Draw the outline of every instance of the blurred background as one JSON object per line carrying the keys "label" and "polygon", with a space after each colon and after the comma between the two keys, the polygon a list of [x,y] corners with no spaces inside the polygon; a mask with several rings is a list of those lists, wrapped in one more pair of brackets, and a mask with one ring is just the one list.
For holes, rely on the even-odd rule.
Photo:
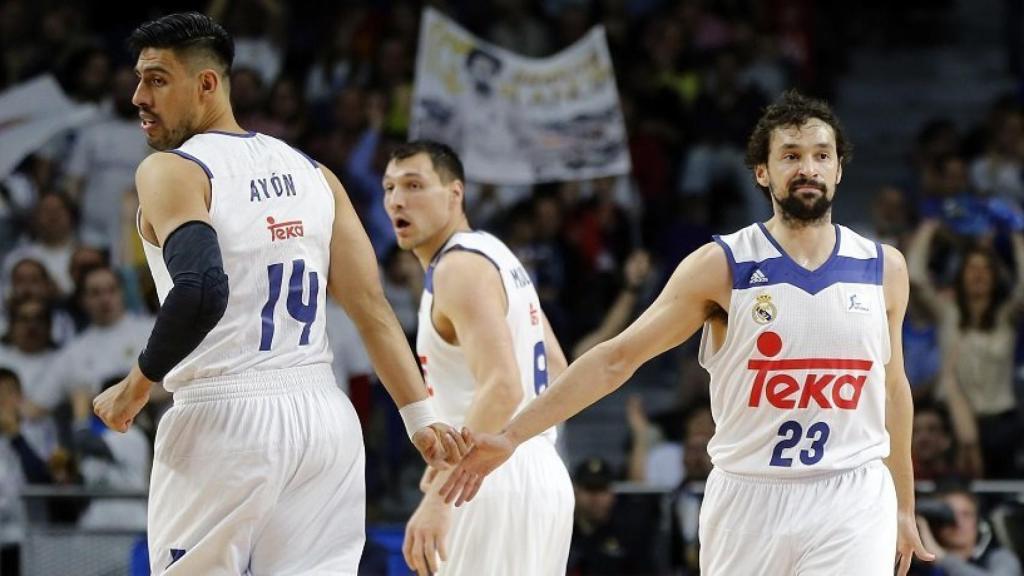
{"label": "blurred background", "polygon": [[[838,190],[833,220],[904,250],[913,288],[904,331],[906,363],[916,405],[913,451],[926,536],[944,555],[936,567],[915,566],[918,574],[1019,574],[1024,542],[1024,421],[1019,400],[1024,392],[1024,351],[1018,338],[1024,306],[1024,75],[1024,0],[924,0],[848,2],[801,0],[453,0],[428,3],[482,39],[523,56],[542,57],[561,51],[599,24],[605,28],[628,139],[631,173],[592,180],[508,187],[469,182],[467,208],[472,226],[498,234],[524,261],[567,356],[575,357],[621,330],[654,298],[680,259],[718,233],[730,232],[769,211],[742,160],[748,135],[764,106],[790,87],[829,100],[857,149]],[[123,40],[140,22],[186,8],[204,11],[224,24],[238,45],[230,93],[241,126],[284,139],[337,172],[356,206],[379,257],[385,290],[409,338],[414,337],[422,272],[413,256],[397,251],[381,201],[380,181],[388,151],[408,136],[422,2],[234,0],[142,3],[111,9],[79,0],[0,0],[0,574],[143,574],[146,494],[155,426],[171,399],[160,391],[128,435],[113,434],[91,417],[90,398],[125,374],[148,337],[158,301],[135,230],[134,170],[148,150],[131,100],[136,80]],[[577,486],[577,517],[569,574],[697,574],[696,514],[709,464],[705,447],[715,429],[708,408],[707,375],[696,363],[696,338],[644,366],[627,386],[567,423],[560,446]],[[351,322],[334,306],[327,315],[337,375],[360,414],[366,439],[369,537],[363,568],[365,574],[403,574],[394,554],[405,521],[420,499],[417,484],[422,469],[393,406],[374,376]],[[24,117],[48,126],[25,137]]]}

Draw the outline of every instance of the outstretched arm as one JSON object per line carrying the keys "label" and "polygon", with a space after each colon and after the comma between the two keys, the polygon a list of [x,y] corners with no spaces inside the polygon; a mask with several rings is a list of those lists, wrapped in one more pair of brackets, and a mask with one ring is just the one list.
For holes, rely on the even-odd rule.
{"label": "outstretched arm", "polygon": [[[440,457],[455,463],[461,450],[457,449],[453,437],[429,411],[430,405],[422,377],[401,327],[383,292],[373,249],[343,186],[331,170],[321,166],[322,172],[334,195],[335,211],[330,254],[330,269],[328,275],[328,292],[340,303],[359,331],[376,372],[400,410],[409,407],[414,410],[427,409],[415,417],[415,424],[406,418],[407,429],[414,443],[429,463],[440,465]],[[435,433],[423,434],[432,423],[436,425]],[[407,418],[407,409],[402,415]]]}
{"label": "outstretched arm", "polygon": [[891,350],[890,359],[885,368],[886,380],[886,427],[890,437],[890,456],[884,460],[891,473],[896,488],[898,511],[898,541],[897,546],[898,566],[897,575],[902,576],[907,573],[913,555],[930,562],[934,557],[923,547],[917,528],[915,513],[913,469],[911,459],[911,435],[913,419],[913,408],[910,387],[904,368],[902,345],[902,327],[909,295],[909,285],[906,264],[901,254],[891,246],[884,246],[884,285]]}
{"label": "outstretched arm", "polygon": [[474,495],[483,477],[504,461],[519,444],[554,425],[567,419],[619,387],[647,360],[683,342],[701,327],[713,306],[727,309],[731,286],[730,273],[724,252],[717,244],[708,244],[687,257],[678,267],[657,299],[635,322],[619,335],[593,348],[573,363],[543,395],[529,404],[499,437],[481,436],[475,439],[477,445],[470,457],[453,473],[442,489],[447,501],[469,499]]}

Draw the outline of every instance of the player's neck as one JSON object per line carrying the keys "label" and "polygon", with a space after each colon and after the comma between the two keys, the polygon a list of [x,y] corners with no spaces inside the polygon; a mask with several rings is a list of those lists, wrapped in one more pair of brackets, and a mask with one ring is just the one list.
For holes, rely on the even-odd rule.
{"label": "player's neck", "polygon": [[455,233],[472,231],[465,216],[461,216],[436,234],[427,241],[412,249],[414,254],[420,262],[424,270],[426,270],[437,254],[448,241]]}
{"label": "player's neck", "polygon": [[214,131],[234,133],[244,133],[248,132],[238,124],[230,106],[216,106],[210,110],[202,124],[203,128],[200,132],[207,132]]}
{"label": "player's neck", "polygon": [[825,263],[833,252],[837,238],[835,228],[827,216],[818,222],[796,226],[789,223],[777,214],[764,225],[785,251],[796,263],[808,269],[813,270]]}

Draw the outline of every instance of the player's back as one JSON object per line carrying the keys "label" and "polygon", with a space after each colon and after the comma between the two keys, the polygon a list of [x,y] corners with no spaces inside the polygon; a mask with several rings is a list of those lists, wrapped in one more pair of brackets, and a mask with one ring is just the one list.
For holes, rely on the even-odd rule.
{"label": "player's back", "polygon": [[[331,362],[331,355],[325,332],[325,301],[334,213],[334,196],[319,167],[305,155],[280,140],[258,133],[238,134],[212,132],[195,135],[172,152],[199,164],[211,181],[210,219],[217,234],[231,293],[224,316],[200,345],[165,377],[164,386],[172,391],[191,380]],[[159,248],[142,240],[161,301],[173,286]]]}
{"label": "player's back", "polygon": [[701,341],[700,359],[711,375],[712,410],[718,428],[707,449],[716,467],[737,474],[786,478],[814,476],[851,469],[888,455],[889,440],[885,425],[885,366],[891,353],[883,285],[883,253],[880,245],[863,238],[847,228],[836,225],[836,246],[830,258],[814,272],[795,264],[761,223],[715,239],[723,247],[733,276],[726,337],[718,350],[712,350],[709,323]]}
{"label": "player's back", "polygon": [[[428,388],[442,417],[457,428],[462,425],[478,387],[461,348],[448,343],[437,332],[431,319],[433,296],[432,274],[435,266],[445,254],[457,250],[473,252],[485,257],[497,268],[508,301],[508,309],[504,319],[511,334],[523,396],[517,411],[542,392],[548,386],[544,326],[539,298],[528,273],[517,258],[505,244],[491,234],[478,232],[457,232],[441,249],[427,270],[425,286],[420,305],[417,350]],[[553,441],[556,432],[554,427],[543,434]]]}

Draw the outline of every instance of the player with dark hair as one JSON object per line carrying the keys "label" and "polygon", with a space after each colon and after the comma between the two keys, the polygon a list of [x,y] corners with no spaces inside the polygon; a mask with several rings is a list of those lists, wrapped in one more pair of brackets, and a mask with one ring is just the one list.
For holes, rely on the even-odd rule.
{"label": "player with dark hair", "polygon": [[94,411],[113,429],[124,432],[147,401],[151,384],[159,381],[174,394],[174,405],[160,421],[156,442],[148,513],[150,562],[153,574],[355,574],[364,542],[364,457],[359,420],[334,380],[325,329],[325,300],[327,291],[341,303],[358,328],[381,379],[399,406],[411,439],[427,460],[438,467],[456,460],[464,447],[450,428],[438,422],[401,329],[382,293],[374,254],[344,189],[333,173],[280,140],[240,128],[231,109],[228,80],[233,58],[233,40],[220,25],[200,13],[172,14],[139,26],[129,38],[139,80],[133,99],[149,144],[159,151],[142,161],[135,176],[140,202],[138,226],[162,304],[149,340],[129,376],[94,399]]}
{"label": "player with dark hair", "polygon": [[653,305],[620,335],[592,349],[572,364],[544,395],[521,411],[500,435],[463,432],[477,444],[441,490],[445,498],[461,502],[473,497],[484,478],[529,438],[567,418],[621,386],[641,364],[701,331],[699,359],[711,375],[711,404],[716,430],[707,447],[714,467],[708,479],[700,515],[701,572],[710,575],[876,575],[907,572],[913,555],[933,559],[922,545],[915,522],[913,473],[910,452],[913,406],[903,363],[901,330],[909,292],[906,262],[896,249],[867,240],[845,227],[831,223],[831,207],[850,149],[840,125],[826,104],[789,91],[765,111],[750,139],[747,158],[758,184],[768,192],[775,216],[709,242],[682,261]]}

